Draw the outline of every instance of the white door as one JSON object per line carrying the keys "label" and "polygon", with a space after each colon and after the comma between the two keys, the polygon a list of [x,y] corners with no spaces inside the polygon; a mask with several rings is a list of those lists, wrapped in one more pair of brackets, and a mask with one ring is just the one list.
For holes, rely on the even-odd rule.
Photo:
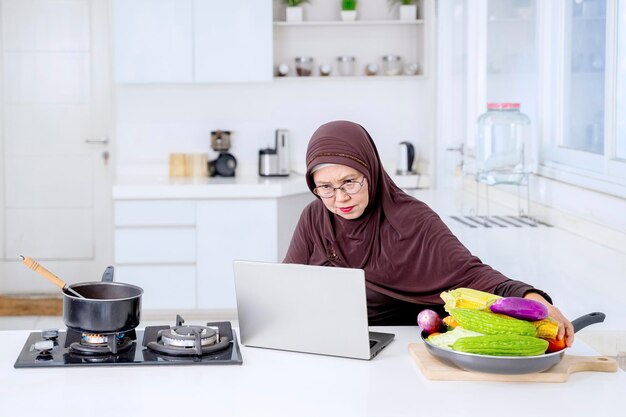
{"label": "white door", "polygon": [[0,293],[56,293],[58,289],[19,263],[19,255],[30,256],[69,283],[99,279],[105,267],[112,262],[111,162],[109,158],[110,109],[109,46],[109,5],[107,0],[0,0],[2,58],[0,68],[2,79],[0,102],[1,119],[0,160],[2,164],[0,188],[0,273]]}

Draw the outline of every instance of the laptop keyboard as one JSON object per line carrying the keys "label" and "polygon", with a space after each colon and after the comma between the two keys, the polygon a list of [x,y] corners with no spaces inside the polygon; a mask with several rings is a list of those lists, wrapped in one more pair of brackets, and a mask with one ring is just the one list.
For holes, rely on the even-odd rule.
{"label": "laptop keyboard", "polygon": [[370,349],[371,348],[379,341],[375,340],[369,340]]}

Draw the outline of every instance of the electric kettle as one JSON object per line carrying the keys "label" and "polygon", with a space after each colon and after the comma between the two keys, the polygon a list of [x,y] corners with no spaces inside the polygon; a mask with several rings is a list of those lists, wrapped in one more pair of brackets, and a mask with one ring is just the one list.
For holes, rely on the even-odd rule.
{"label": "electric kettle", "polygon": [[284,176],[289,176],[290,171],[289,152],[288,130],[283,129],[277,129],[275,136],[275,148],[267,148],[259,150],[259,175],[263,177]]}
{"label": "electric kettle", "polygon": [[413,145],[409,142],[404,141],[399,143],[398,148],[396,168],[396,175],[412,175],[416,173],[413,169],[413,165],[415,157],[415,150]]}

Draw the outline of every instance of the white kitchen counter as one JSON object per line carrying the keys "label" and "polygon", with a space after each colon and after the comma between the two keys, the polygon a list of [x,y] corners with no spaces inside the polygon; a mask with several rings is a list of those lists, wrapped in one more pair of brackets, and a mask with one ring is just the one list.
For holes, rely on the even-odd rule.
{"label": "white kitchen counter", "polygon": [[[393,332],[397,338],[373,360],[369,361],[242,347],[243,365],[85,367],[38,369],[14,369],[13,365],[28,335],[28,331],[0,331],[3,342],[0,346],[0,392],[2,415],[9,416],[44,414],[48,417],[82,414],[93,416],[129,415],[136,417],[192,414],[222,416],[363,416],[392,417],[421,415],[442,416],[484,416],[504,413],[507,417],[522,416],[609,416],[622,415],[625,405],[626,373],[619,369],[617,373],[574,373],[566,383],[443,382],[426,380],[408,353],[408,344],[418,341],[417,327],[379,327],[371,330]],[[594,354],[585,344],[578,340],[571,350],[572,354]]]}
{"label": "white kitchen counter", "polygon": [[[286,178],[267,178],[239,176],[231,178],[173,179],[153,177],[121,180],[113,189],[115,224],[114,259],[118,280],[138,285],[145,290],[144,308],[148,310],[173,310],[206,309],[233,312],[236,306],[232,270],[232,259],[246,259],[276,262],[284,258],[301,212],[314,198],[303,176],[293,175]],[[166,284],[174,277],[177,282],[177,291],[173,293]]]}
{"label": "white kitchen counter", "polygon": [[288,177],[272,177],[264,178],[257,176],[238,176],[230,178],[219,177],[209,178],[185,178],[177,179],[153,177],[143,177],[119,179],[113,187],[113,200],[142,199],[224,199],[255,198],[277,198],[306,193],[310,193],[304,176],[293,174]]}

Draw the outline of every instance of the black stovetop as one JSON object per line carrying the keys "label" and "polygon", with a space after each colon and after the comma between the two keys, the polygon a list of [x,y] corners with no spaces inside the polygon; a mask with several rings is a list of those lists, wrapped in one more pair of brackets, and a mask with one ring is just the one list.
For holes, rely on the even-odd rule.
{"label": "black stovetop", "polygon": [[151,341],[156,341],[158,331],[162,329],[169,329],[171,326],[150,326],[142,330],[133,330],[131,347],[124,351],[115,354],[97,355],[89,356],[75,353],[67,346],[73,336],[72,331],[59,331],[57,338],[53,340],[53,348],[43,354],[34,348],[35,344],[45,340],[41,332],[31,332],[14,365],[15,368],[35,368],[81,366],[129,366],[152,365],[219,365],[242,364],[241,354],[234,331],[231,326],[230,322],[213,322],[207,323],[207,327],[218,327],[220,336],[227,336],[231,342],[225,349],[200,356],[173,356],[157,353],[146,346]]}

